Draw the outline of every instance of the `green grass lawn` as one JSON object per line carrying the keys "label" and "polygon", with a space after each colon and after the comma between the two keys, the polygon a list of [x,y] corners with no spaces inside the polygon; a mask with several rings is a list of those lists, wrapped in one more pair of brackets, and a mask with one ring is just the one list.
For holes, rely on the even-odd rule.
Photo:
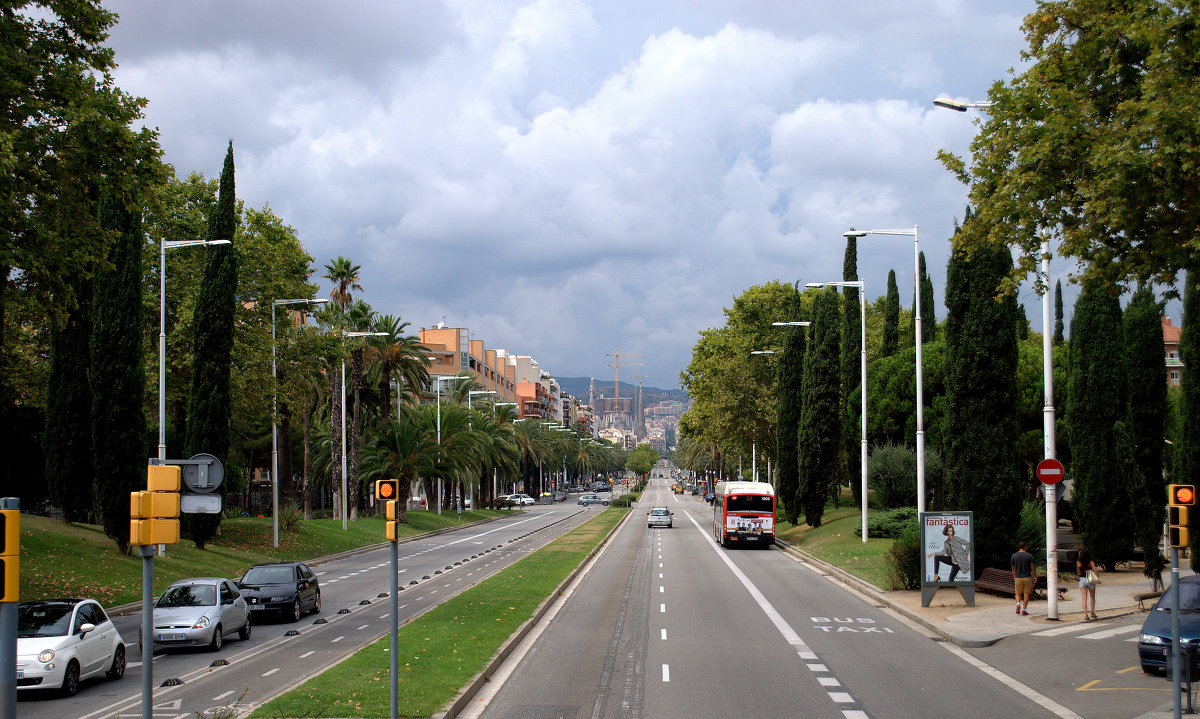
{"label": "green grass lawn", "polygon": [[[533,615],[538,607],[587,556],[629,510],[610,506],[582,526],[399,628],[398,710],[402,717],[425,717],[441,711],[486,665],[512,633]],[[295,689],[258,708],[251,717],[388,717],[390,708],[389,662],[390,637],[384,637]]]}
{"label": "green grass lawn", "polygon": [[827,504],[823,514],[821,527],[812,528],[804,524],[792,525],[782,521],[777,522],[776,532],[779,538],[825,562],[843,569],[883,590],[891,589],[887,576],[885,554],[892,544],[892,539],[871,538],[864,544],[861,537],[855,534],[855,529],[861,526],[861,508],[853,505],[852,498],[843,497],[840,509]]}
{"label": "green grass lawn", "polygon": [[[107,607],[140,600],[142,560],[139,554],[125,555],[118,552],[115,544],[98,526],[69,524],[24,513],[21,518],[20,600],[25,601],[66,596],[93,597]],[[159,593],[171,582],[185,577],[206,576],[238,577],[253,564],[275,561],[307,560],[385,541],[385,522],[382,518],[362,517],[343,530],[341,519],[316,519],[301,521],[295,531],[280,531],[280,547],[273,547],[271,518],[249,518],[223,519],[220,534],[201,551],[188,539],[167,547],[166,557],[155,557],[155,594]],[[409,511],[409,524],[400,526],[405,537],[460,524],[454,512]],[[463,524],[503,514],[492,510],[464,511]]]}

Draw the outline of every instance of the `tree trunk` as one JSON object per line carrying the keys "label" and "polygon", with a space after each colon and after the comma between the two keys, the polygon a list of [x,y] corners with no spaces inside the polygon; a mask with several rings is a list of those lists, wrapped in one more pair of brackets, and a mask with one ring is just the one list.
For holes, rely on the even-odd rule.
{"label": "tree trunk", "polygon": [[305,412],[303,419],[303,472],[300,483],[300,491],[305,520],[312,518],[312,512],[310,490],[311,470],[312,466],[311,459],[311,412]]}
{"label": "tree trunk", "polygon": [[293,468],[292,435],[290,407],[286,402],[280,402],[279,407],[278,444],[278,468],[279,494],[281,502],[298,503],[297,488]]}
{"label": "tree trunk", "polygon": [[330,476],[335,498],[333,517],[342,518],[341,511],[342,503],[339,499],[342,476],[341,471],[341,444],[342,440],[341,421],[343,394],[341,383],[342,375],[340,371],[333,372],[330,379],[332,408],[330,419],[331,459]]}
{"label": "tree trunk", "polygon": [[359,513],[359,505],[362,500],[362,494],[359,482],[359,462],[360,454],[359,449],[362,415],[361,410],[360,393],[363,383],[363,351],[360,347],[352,352],[352,366],[353,408],[352,425],[350,429],[348,481],[349,485],[350,507],[350,517],[351,521],[357,521]]}

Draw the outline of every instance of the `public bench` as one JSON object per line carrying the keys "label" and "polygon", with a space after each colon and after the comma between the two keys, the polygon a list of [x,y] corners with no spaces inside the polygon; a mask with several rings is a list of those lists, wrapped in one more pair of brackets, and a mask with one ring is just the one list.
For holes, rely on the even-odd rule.
{"label": "public bench", "polygon": [[[974,584],[976,591],[987,591],[1012,597],[1015,593],[1015,584],[1011,569],[1007,570],[996,568],[985,568],[979,578],[975,580]],[[1037,598],[1043,598],[1047,589],[1046,576],[1038,576],[1034,584],[1033,596]],[[1066,586],[1059,584],[1057,591],[1060,598],[1068,591]]]}

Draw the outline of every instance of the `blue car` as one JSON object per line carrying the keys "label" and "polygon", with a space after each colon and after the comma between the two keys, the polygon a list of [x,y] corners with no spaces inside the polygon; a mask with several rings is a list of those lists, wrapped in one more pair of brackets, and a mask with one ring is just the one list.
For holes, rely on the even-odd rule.
{"label": "blue car", "polygon": [[[1138,643],[1138,654],[1142,672],[1155,673],[1166,669],[1172,632],[1173,590],[1169,587],[1156,603],[1144,621]],[[1181,644],[1186,646],[1200,642],[1200,576],[1184,576],[1179,579],[1180,610],[1179,615]]]}

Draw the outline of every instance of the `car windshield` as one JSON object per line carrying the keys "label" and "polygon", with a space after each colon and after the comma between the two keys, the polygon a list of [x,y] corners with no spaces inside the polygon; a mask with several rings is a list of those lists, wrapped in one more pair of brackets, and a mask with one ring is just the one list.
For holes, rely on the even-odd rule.
{"label": "car windshield", "polygon": [[650,514],[654,516],[664,516],[668,515],[668,510],[664,508],[654,508],[650,510]]}
{"label": "car windshield", "polygon": [[[1200,612],[1200,583],[1194,582],[1180,582],[1179,587],[1180,602],[1183,612]],[[1169,611],[1175,607],[1173,600],[1174,589],[1168,589],[1162,596],[1155,609]]]}
{"label": "car windshield", "polygon": [[209,584],[185,584],[169,586],[155,605],[160,608],[166,608],[212,606],[216,604],[216,587]]}
{"label": "car windshield", "polygon": [[247,572],[243,580],[244,584],[286,584],[292,582],[292,568],[289,566],[276,566],[272,567],[261,567],[253,568]]}
{"label": "car windshield", "polygon": [[66,604],[52,604],[50,605],[20,605],[18,617],[18,637],[35,637],[64,636],[68,633],[73,606]]}

